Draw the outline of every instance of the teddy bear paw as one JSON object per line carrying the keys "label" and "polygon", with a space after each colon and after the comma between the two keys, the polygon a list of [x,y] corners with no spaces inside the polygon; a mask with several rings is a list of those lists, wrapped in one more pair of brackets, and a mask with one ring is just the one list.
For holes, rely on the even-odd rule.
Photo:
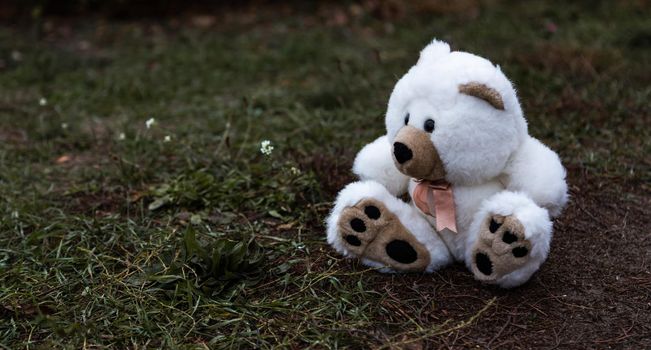
{"label": "teddy bear paw", "polygon": [[405,228],[396,215],[389,211],[383,203],[374,199],[368,198],[360,200],[356,205],[343,209],[337,226],[344,246],[349,253],[376,266],[385,266],[397,271],[424,271],[430,262],[429,251]]}
{"label": "teddy bear paw", "polygon": [[529,261],[529,257],[531,250],[531,242],[525,239],[524,227],[518,219],[513,215],[508,216],[496,215],[489,215],[480,228],[479,236],[472,253],[472,271],[478,280],[489,283],[493,282],[523,266]]}

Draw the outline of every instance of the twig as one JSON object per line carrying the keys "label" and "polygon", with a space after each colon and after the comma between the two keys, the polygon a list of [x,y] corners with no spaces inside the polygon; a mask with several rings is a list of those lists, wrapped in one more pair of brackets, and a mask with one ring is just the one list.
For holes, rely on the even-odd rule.
{"label": "twig", "polygon": [[507,320],[503,326],[488,343],[487,345],[488,349],[494,341],[501,336],[502,333],[510,323],[511,319],[511,316],[508,316]]}
{"label": "twig", "polygon": [[[395,343],[390,342],[377,349],[391,348],[396,347],[400,348],[405,345],[428,338],[429,337],[445,334],[459,330],[468,326],[471,324],[480,316],[494,304],[497,297],[494,297],[488,301],[485,306],[481,309],[475,314],[468,319],[460,322],[456,325],[450,328],[442,330],[435,331],[431,333],[427,333],[409,340],[402,341]],[[392,338],[396,338],[400,336],[404,336],[410,333],[416,333],[414,332],[409,332],[405,333],[402,333],[395,336]]]}

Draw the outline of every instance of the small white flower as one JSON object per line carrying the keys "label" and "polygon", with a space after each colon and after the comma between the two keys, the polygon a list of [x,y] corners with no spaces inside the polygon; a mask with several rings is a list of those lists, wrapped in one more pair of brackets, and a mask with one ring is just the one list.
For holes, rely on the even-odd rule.
{"label": "small white flower", "polygon": [[297,168],[293,166],[290,169],[290,173],[295,176],[299,175],[301,173],[300,169]]}
{"label": "small white flower", "polygon": [[145,123],[147,129],[150,129],[156,122],[154,118],[149,118],[151,119],[148,119]]}
{"label": "small white flower", "polygon": [[261,143],[260,151],[263,155],[270,156],[274,148],[271,144],[271,141],[267,140],[263,140]]}
{"label": "small white flower", "polygon": [[66,123],[62,123],[61,126],[62,129],[67,130],[68,128],[68,124]]}
{"label": "small white flower", "polygon": [[42,97],[42,98],[39,99],[39,105],[41,106],[45,106],[47,105],[47,101],[46,99]]}
{"label": "small white flower", "polygon": [[165,136],[163,141],[166,142],[170,142],[171,140],[171,136],[169,135],[167,135]]}
{"label": "small white flower", "polygon": [[125,140],[126,138],[126,136],[124,132],[122,132],[118,135],[118,139],[121,140]]}
{"label": "small white flower", "polygon": [[20,51],[14,50],[11,53],[11,58],[15,61],[17,62],[22,60],[22,53]]}

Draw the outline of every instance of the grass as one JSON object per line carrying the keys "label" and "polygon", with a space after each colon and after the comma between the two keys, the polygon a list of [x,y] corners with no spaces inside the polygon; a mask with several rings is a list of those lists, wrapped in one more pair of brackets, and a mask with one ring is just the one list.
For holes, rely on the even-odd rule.
{"label": "grass", "polygon": [[[101,347],[157,348],[346,347],[522,346],[649,347],[651,294],[649,223],[651,164],[649,43],[651,22],[644,5],[575,3],[470,4],[466,9],[428,7],[424,14],[407,7],[403,16],[387,18],[350,5],[322,5],[316,11],[277,15],[272,7],[223,15],[223,24],[206,29],[181,21],[44,20],[40,36],[22,27],[3,26],[0,30],[0,320],[0,343],[4,348]],[[454,47],[483,55],[498,63],[517,86],[533,134],[559,152],[569,172],[573,204],[559,221],[551,258],[528,285],[512,291],[503,291],[477,284],[462,266],[454,266],[432,275],[383,275],[341,258],[325,244],[323,221],[338,190],[353,178],[348,169],[357,150],[383,132],[383,112],[393,83],[415,62],[419,49],[435,36],[450,41]],[[259,152],[262,140],[270,140],[275,149],[268,157]],[[333,22],[331,13],[343,13],[344,22]]]}

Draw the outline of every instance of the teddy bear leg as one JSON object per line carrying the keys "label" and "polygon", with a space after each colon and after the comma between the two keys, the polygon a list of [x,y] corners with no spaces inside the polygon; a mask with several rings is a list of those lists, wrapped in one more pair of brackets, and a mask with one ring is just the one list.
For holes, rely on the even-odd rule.
{"label": "teddy bear leg", "polygon": [[346,256],[359,258],[365,265],[378,268],[383,272],[408,271],[425,271],[430,272],[453,261],[444,243],[434,231],[426,220],[412,207],[390,194],[385,187],[374,181],[362,181],[350,184],[339,193],[333,209],[327,221],[328,242],[338,251]]}
{"label": "teddy bear leg", "polygon": [[537,206],[528,196],[517,192],[503,191],[486,200],[476,214],[470,228],[465,259],[466,263],[476,279],[491,284],[495,284],[505,288],[514,287],[525,283],[547,258],[552,234],[552,224],[547,210]]}

